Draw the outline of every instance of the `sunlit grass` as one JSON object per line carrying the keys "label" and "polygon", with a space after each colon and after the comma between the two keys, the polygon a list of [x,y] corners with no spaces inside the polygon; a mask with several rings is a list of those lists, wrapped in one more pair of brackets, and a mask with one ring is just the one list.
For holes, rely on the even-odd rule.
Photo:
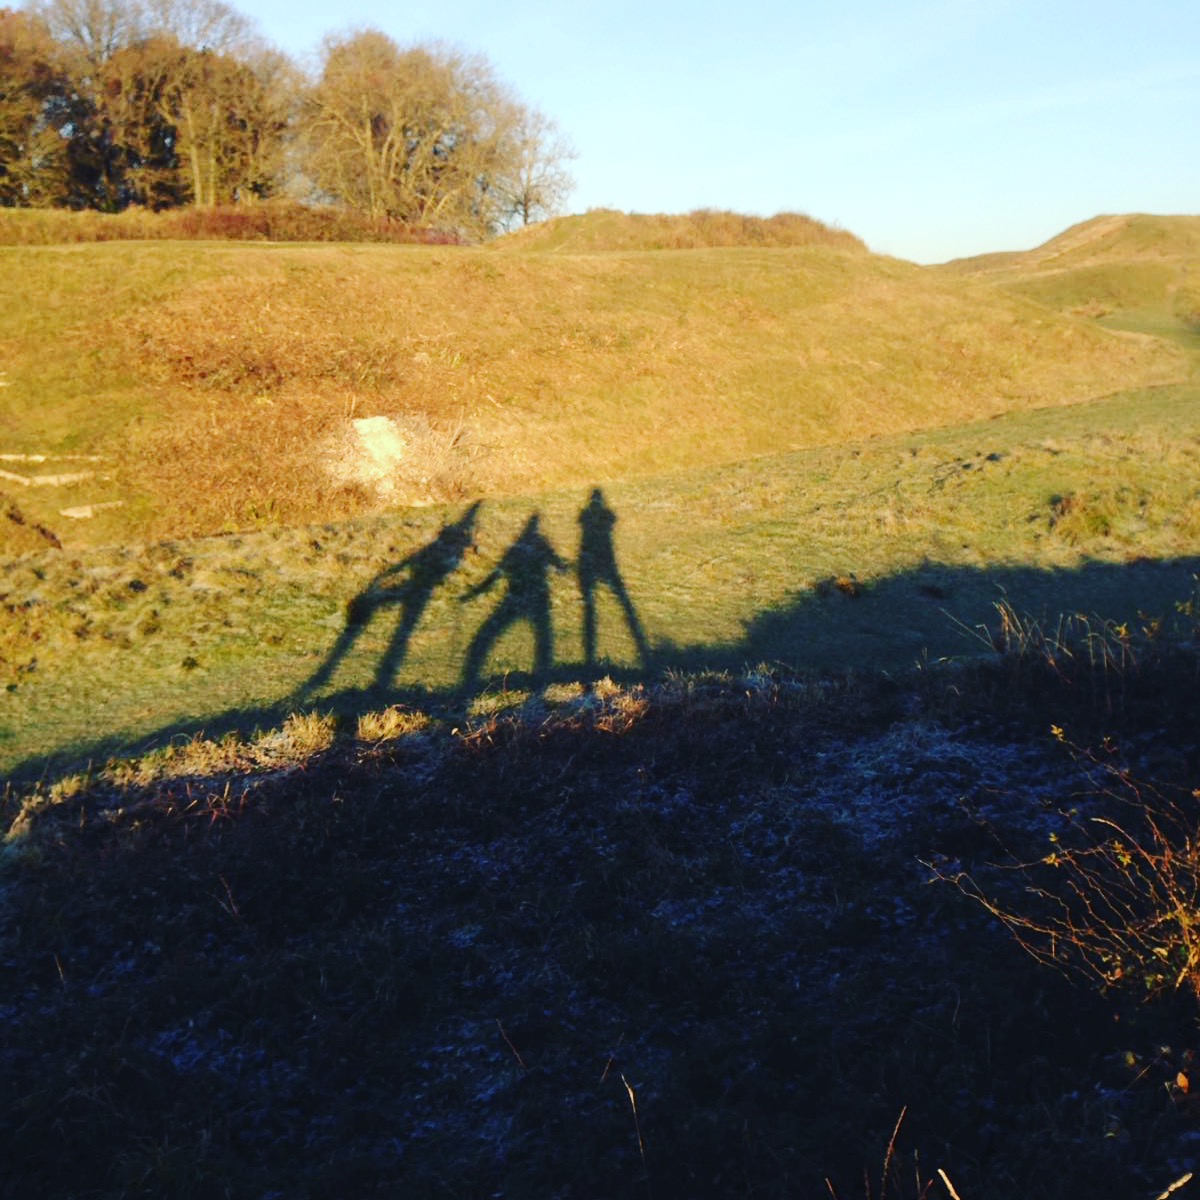
{"label": "sunlit grass", "polygon": [[[1043,405],[1077,402],[1121,388],[1184,376],[1186,359],[1164,343],[1126,338],[967,280],[845,247],[712,249],[583,255],[505,254],[462,248],[111,243],[86,246],[0,247],[11,302],[0,315],[6,382],[0,452],[93,453],[104,458],[96,480],[83,489],[27,489],[20,497],[29,514],[75,545],[339,520],[396,503],[521,494],[709,467],[754,456],[936,426]],[[352,452],[349,422],[362,416],[390,416],[427,466],[385,500],[333,462]],[[64,506],[122,501],[81,522],[61,517]]]}
{"label": "sunlit grass", "polygon": [[[54,509],[32,486],[0,515],[11,527],[0,566],[0,756],[6,964],[13,981],[0,1043],[7,1170],[32,1195],[338,1195],[390,1187],[407,1193],[794,1195],[935,1195],[1037,1199],[1172,1194],[1191,1178],[1194,1011],[1113,1003],[1062,986],[922,868],[976,875],[1004,844],[1035,864],[1089,798],[1087,773],[1048,734],[1067,726],[1102,744],[1106,769],[1159,771],[1194,809],[1197,576],[1200,571],[1200,387],[1193,381],[1093,397],[1154,345],[1053,316],[1078,293],[1004,304],[976,283],[980,314],[883,336],[883,313],[933,315],[892,279],[871,299],[848,252],[815,259],[667,251],[657,275],[631,254],[546,270],[514,257],[376,259],[376,251],[228,257],[214,274],[179,277],[151,308],[124,299],[92,365],[100,375],[137,363],[149,382],[128,393],[129,439],[109,413],[87,428],[125,464],[109,484],[126,503],[53,550],[35,518]],[[371,497],[322,484],[298,454],[308,438],[425,378],[471,390],[510,380],[487,404],[524,422],[526,461],[476,509],[457,494],[422,508],[370,514]],[[437,275],[494,322],[413,354],[399,325],[360,329],[335,306],[365,295],[382,273],[397,283]],[[845,440],[796,450],[784,428],[795,347],[811,336],[804,416]],[[1102,319],[1194,347],[1165,291]],[[939,370],[940,428],[891,427],[878,411],[919,394]],[[1074,405],[1055,353],[1092,371],[1090,400]],[[1045,406],[1010,412],[1025,368],[1049,390]],[[661,331],[686,297],[696,324],[674,348]],[[794,289],[826,326],[827,347],[794,321]],[[80,399],[64,371],[45,437]],[[1022,918],[1024,876],[993,907]],[[489,308],[491,292],[529,300],[517,316]],[[141,541],[174,523],[210,536]],[[208,315],[242,306],[229,338]],[[775,441],[741,458],[772,421]],[[317,326],[314,295],[336,315]],[[431,301],[421,321],[452,320]]]}
{"label": "sunlit grass", "polygon": [[[1200,545],[1200,408],[1194,388],[1180,387],[1118,396],[1083,407],[1042,410],[932,434],[912,435],[607,486],[615,560],[660,669],[693,662],[775,659],[796,667],[906,667],[923,658],[971,652],[953,620],[983,621],[1004,587],[1021,589],[1010,599],[1042,620],[1075,610],[1119,617],[1169,604],[1189,589],[1188,567],[1158,571],[1154,562],[1194,558]],[[0,639],[6,693],[0,696],[0,754],[8,762],[105,733],[128,738],[230,712],[274,710],[316,673],[344,627],[348,603],[372,578],[429,544],[463,509],[451,506],[257,534],[75,553],[43,552],[0,565],[0,595],[9,612]],[[533,512],[560,558],[577,557],[587,491],[565,490],[484,503],[466,559],[428,596],[389,687],[414,698],[456,691],[472,639],[503,596],[502,587],[468,600],[467,593],[491,572]],[[384,708],[396,698],[378,692],[375,674],[401,620],[401,608],[384,603],[363,623],[333,676],[311,700],[361,692],[360,708]],[[549,584],[555,684],[585,678],[582,596],[575,572],[550,572]],[[642,671],[627,620],[610,588],[600,584],[596,596],[599,671]],[[486,674],[526,691],[534,653],[533,622],[517,619],[492,648]]]}

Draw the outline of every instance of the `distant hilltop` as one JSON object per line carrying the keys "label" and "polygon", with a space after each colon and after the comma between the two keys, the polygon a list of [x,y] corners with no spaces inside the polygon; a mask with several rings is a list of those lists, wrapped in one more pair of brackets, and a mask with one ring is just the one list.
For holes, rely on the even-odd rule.
{"label": "distant hilltop", "polygon": [[987,273],[1007,269],[1023,269],[1079,267],[1116,260],[1174,259],[1200,257],[1200,215],[1170,215],[1126,214],[1098,216],[1070,227],[1039,246],[1029,250],[992,253],[953,260],[947,267],[967,273]]}
{"label": "distant hilltop", "polygon": [[582,214],[551,219],[522,229],[495,241],[496,249],[529,252],[588,253],[612,251],[671,250],[735,247],[799,247],[828,246],[865,251],[865,244],[851,233],[831,227],[802,213],[784,212],[766,218],[721,210],[701,209],[685,214],[650,214],[626,213],[609,209],[594,209]]}

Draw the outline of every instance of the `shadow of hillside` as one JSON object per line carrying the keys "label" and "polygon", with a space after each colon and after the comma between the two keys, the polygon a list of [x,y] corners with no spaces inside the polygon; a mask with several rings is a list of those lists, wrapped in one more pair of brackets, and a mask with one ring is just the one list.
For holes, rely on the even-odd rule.
{"label": "shadow of hillside", "polygon": [[1000,605],[1009,608],[1022,622],[1052,636],[1069,625],[1097,629],[1105,621],[1122,623],[1139,633],[1160,619],[1166,635],[1180,604],[1194,594],[1200,569],[1200,557],[1140,561],[1121,564],[1090,562],[1074,568],[1048,569],[1022,566],[960,567],[929,564],[863,585],[852,576],[826,579],[796,595],[788,605],[760,612],[747,622],[745,636],[733,646],[686,648],[678,651],[685,660],[693,654],[733,664],[775,662],[794,670],[881,666],[896,669],[935,659],[990,656],[1000,621]]}
{"label": "shadow of hillside", "polygon": [[[396,678],[414,631],[434,593],[449,586],[472,542],[478,504],[444,527],[427,546],[379,574],[348,603],[346,625],[310,678],[298,689],[262,706],[236,708],[169,724],[135,740],[117,733],[20,761],[9,774],[13,782],[44,778],[202,735],[210,739],[276,728],[292,713],[316,709],[351,722],[360,714],[394,705],[464,717],[485,693],[519,702],[558,684],[588,687],[604,676],[621,685],[654,680],[669,672],[755,669],[763,666],[801,673],[853,670],[900,672],[937,660],[985,660],[997,657],[988,635],[997,628],[1000,604],[1051,635],[1067,617],[1124,622],[1137,632],[1159,619],[1168,635],[1177,605],[1196,594],[1200,557],[1089,564],[1066,570],[1024,566],[960,567],[929,563],[864,585],[851,575],[800,584],[786,603],[762,610],[745,622],[743,636],[720,643],[689,644],[648,636],[619,566],[611,537],[616,517],[597,488],[579,514],[581,534],[576,560],[564,559],[542,534],[536,512],[484,580],[457,596],[459,603],[485,597],[490,607],[467,644],[457,685],[434,688]],[[548,590],[550,573],[574,571],[581,617],[581,647],[556,642]],[[369,618],[395,622],[370,678],[337,685],[336,674]],[[524,664],[489,670],[489,658],[502,635],[525,625],[533,650]],[[631,651],[625,661],[608,661],[597,652],[597,620],[618,624]],[[597,594],[607,589],[613,603],[598,617]]]}

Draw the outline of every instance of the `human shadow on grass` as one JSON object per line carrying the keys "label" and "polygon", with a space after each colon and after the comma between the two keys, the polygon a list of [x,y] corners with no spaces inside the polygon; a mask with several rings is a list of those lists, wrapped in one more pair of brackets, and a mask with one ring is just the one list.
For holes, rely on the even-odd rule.
{"label": "human shadow on grass", "polygon": [[372,618],[382,609],[397,608],[398,614],[393,633],[375,668],[374,681],[376,687],[385,690],[391,686],[405,659],[411,638],[434,593],[460,566],[466,553],[473,546],[474,530],[481,503],[476,502],[456,521],[443,527],[434,540],[376,575],[347,605],[345,627],[321,665],[296,693],[296,701],[302,704],[309,701],[328,683],[361,636]]}
{"label": "human shadow on grass", "polygon": [[[578,516],[582,534],[576,568],[583,607],[583,654],[556,658],[550,578],[571,566],[549,542],[535,513],[487,577],[463,595],[478,598],[500,589],[499,599],[471,637],[458,681],[445,688],[395,682],[395,674],[431,593],[449,582],[473,533],[476,510],[469,510],[422,550],[376,577],[348,607],[366,614],[396,608],[398,624],[368,684],[324,692],[306,704],[352,721],[360,713],[393,705],[462,715],[500,679],[514,695],[542,692],[550,683],[586,684],[600,669],[621,685],[644,681],[666,672],[757,669],[761,665],[797,671],[882,670],[896,674],[943,657],[980,661],[997,658],[988,637],[997,630],[1000,603],[1052,634],[1062,613],[1113,619],[1137,631],[1162,617],[1166,645],[1178,605],[1195,599],[1200,557],[1110,563],[1088,562],[1076,567],[1047,569],[1021,566],[965,567],[931,563],[861,585],[852,580],[799,581],[791,598],[747,617],[740,637],[693,644],[647,635],[626,592],[610,538],[615,515],[595,492]],[[114,735],[20,762],[8,772],[13,779],[48,777],[201,733],[208,737],[277,727],[300,706],[294,693],[272,704],[232,709],[192,721],[175,722],[143,737]],[[604,586],[612,590],[630,628],[639,662],[603,663],[597,649],[596,593]],[[532,630],[534,645],[529,668],[488,673],[489,659],[505,634],[523,624]],[[332,676],[355,643],[360,629],[349,623],[303,690],[309,695]]]}
{"label": "human shadow on grass", "polygon": [[485,594],[500,583],[505,589],[500,601],[475,633],[465,656],[461,684],[462,690],[468,693],[480,690],[483,670],[491,651],[502,636],[514,625],[524,622],[532,628],[534,640],[533,677],[546,680],[554,665],[554,637],[551,613],[550,571],[566,572],[570,565],[559,556],[540,529],[540,514],[534,513],[491,573],[461,596],[461,602],[465,603]]}
{"label": "human shadow on grass", "polygon": [[652,658],[651,648],[618,566],[613,539],[613,529],[618,518],[606,502],[602,490],[596,487],[578,517],[581,533],[576,569],[583,607],[583,669],[588,678],[593,678],[598,669],[597,648],[597,592],[602,585],[611,592],[619,605],[637,652],[639,668],[648,669]]}

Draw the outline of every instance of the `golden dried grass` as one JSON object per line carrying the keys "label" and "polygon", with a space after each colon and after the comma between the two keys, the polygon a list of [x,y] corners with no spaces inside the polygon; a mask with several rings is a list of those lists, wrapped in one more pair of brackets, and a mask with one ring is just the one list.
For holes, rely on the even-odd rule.
{"label": "golden dried grass", "polygon": [[801,213],[784,212],[765,218],[723,210],[701,209],[685,214],[650,214],[626,213],[608,209],[594,209],[584,214],[553,219],[512,233],[494,244],[504,251],[592,253],[616,251],[705,249],[742,247],[759,248],[834,246],[844,249],[866,250],[861,240],[845,230],[834,228]]}
{"label": "golden dried grass", "polygon": [[429,430],[410,484],[392,495],[393,504],[523,492],[682,469],[1084,399],[1119,386],[1165,381],[1184,372],[1183,358],[1150,338],[1111,333],[979,286],[856,252],[820,247],[804,251],[699,251],[685,256],[499,257],[480,251],[293,249],[238,253],[224,270],[181,286],[170,297],[104,329],[154,383],[157,411],[129,436],[128,486],[150,496],[149,533],[169,534],[335,518],[367,510],[379,500],[321,468],[352,416],[385,416]]}

